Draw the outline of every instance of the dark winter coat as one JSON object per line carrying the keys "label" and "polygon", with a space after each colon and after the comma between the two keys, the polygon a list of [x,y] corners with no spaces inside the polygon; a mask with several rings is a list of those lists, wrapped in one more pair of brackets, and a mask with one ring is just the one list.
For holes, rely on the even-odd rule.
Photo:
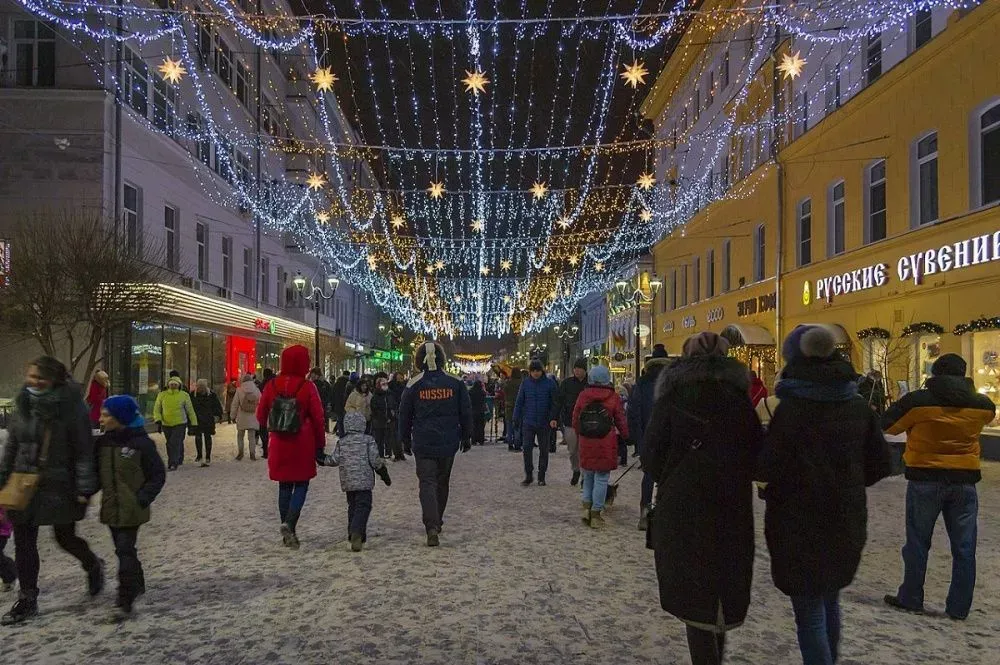
{"label": "dark winter coat", "polygon": [[399,406],[394,394],[390,391],[381,391],[377,390],[372,393],[370,404],[371,416],[371,425],[372,429],[386,429],[393,426]]}
{"label": "dark winter coat", "polygon": [[[506,382],[503,387],[505,408],[505,416],[508,423],[513,427],[515,403],[523,381],[523,376],[519,373]],[[515,371],[520,372],[520,370]]]}
{"label": "dark winter coat", "polygon": [[641,451],[643,468],[657,480],[658,494],[651,526],[661,606],[679,619],[703,629],[719,632],[736,627],[744,621],[749,606],[754,554],[753,481],[754,464],[761,448],[761,428],[748,397],[749,373],[745,366],[733,358],[697,356],[680,360],[677,365],[662,372],[657,385],[655,409]]}
{"label": "dark winter coat", "polygon": [[565,427],[572,426],[574,410],[579,396],[587,386],[587,381],[578,379],[574,376],[570,376],[560,384],[558,393],[559,409],[559,416],[560,424]]}
{"label": "dark winter coat", "polygon": [[404,449],[412,448],[415,457],[442,458],[452,457],[458,452],[461,442],[472,438],[472,409],[468,390],[462,381],[438,369],[423,372],[412,378],[403,394],[399,410],[398,435]]}
{"label": "dark winter coat", "polygon": [[398,405],[401,400],[404,389],[405,390],[406,386],[405,382],[395,381],[397,380],[393,380],[388,383],[388,388],[390,392],[394,397]]}
{"label": "dark winter coat", "polygon": [[332,414],[338,416],[343,415],[348,391],[349,378],[345,376],[339,376],[336,380],[331,388],[331,394],[330,392]]}
{"label": "dark winter coat", "polygon": [[68,524],[83,520],[87,504],[82,504],[76,499],[94,495],[99,489],[88,410],[78,385],[61,385],[39,398],[31,397],[25,387],[15,399],[15,411],[9,427],[9,437],[0,462],[0,487],[4,486],[13,472],[33,472],[37,470],[45,430],[51,432],[47,460],[40,470],[40,481],[36,492],[25,511],[8,511],[8,517],[13,524],[53,525]]}
{"label": "dark winter coat", "polygon": [[[765,533],[771,557],[772,577],[777,588],[786,594],[816,596],[840,590],[849,585],[855,576],[867,536],[866,488],[890,474],[890,455],[875,413],[853,390],[855,373],[849,362],[840,359],[822,360],[808,359],[786,365],[776,391],[781,400],[768,427],[765,448],[761,456],[758,478],[768,483],[763,494],[766,500]],[[846,394],[829,394],[825,387],[851,386]],[[798,388],[789,392],[784,385],[788,379],[797,382]]]}
{"label": "dark winter coat", "polygon": [[535,428],[548,427],[550,421],[559,419],[559,405],[557,397],[557,385],[553,379],[543,374],[537,381],[529,375],[523,380],[515,402],[513,417],[513,422],[523,428]]}
{"label": "dark winter coat", "polygon": [[279,395],[296,398],[300,423],[300,430],[295,434],[269,432],[269,445],[268,466],[270,479],[279,482],[304,482],[316,476],[316,457],[325,449],[325,416],[318,392],[314,384],[306,378],[310,360],[308,350],[301,346],[293,346],[285,349],[281,356],[281,374],[265,385],[256,413],[257,419],[262,425],[266,425],[274,401]]}
{"label": "dark winter coat", "polygon": [[325,413],[329,414],[333,413],[334,397],[333,387],[329,382],[322,378],[320,378],[313,381],[313,382],[317,389]]}
{"label": "dark winter coat", "polygon": [[216,394],[210,390],[205,393],[201,393],[197,390],[191,394],[191,398],[197,419],[198,425],[190,428],[192,433],[196,432],[200,432],[205,434],[214,435],[216,431],[216,419],[221,418],[223,414],[221,403]]}
{"label": "dark winter coat", "polygon": [[581,469],[589,471],[611,471],[618,468],[618,444],[619,436],[628,438],[629,432],[624,407],[620,397],[612,386],[596,385],[588,385],[580,394],[575,403],[575,408],[571,419],[572,427],[579,433],[580,417],[583,410],[593,402],[600,402],[612,417],[614,425],[605,437],[596,439],[579,435],[579,461]]}
{"label": "dark winter coat", "polygon": [[628,414],[628,426],[633,444],[641,444],[644,439],[646,428],[652,416],[657,381],[662,371],[678,360],[674,358],[651,358],[645,362],[645,370],[633,390],[632,397],[629,402]]}
{"label": "dark winter coat", "polygon": [[483,419],[486,408],[486,392],[481,382],[477,380],[473,384],[469,390],[472,411],[474,418]]}
{"label": "dark winter coat", "polygon": [[155,445],[143,428],[117,430],[105,433],[96,442],[98,466],[102,493],[100,516],[101,522],[111,527],[124,528],[138,527],[150,520],[150,505],[164,487],[167,472]]}

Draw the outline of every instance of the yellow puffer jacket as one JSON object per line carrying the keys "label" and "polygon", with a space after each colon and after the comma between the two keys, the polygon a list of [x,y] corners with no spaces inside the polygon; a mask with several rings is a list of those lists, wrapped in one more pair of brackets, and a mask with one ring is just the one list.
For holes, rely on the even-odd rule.
{"label": "yellow puffer jacket", "polygon": [[168,390],[158,393],[154,406],[153,420],[165,427],[170,427],[182,425],[198,425],[198,420],[190,396],[186,391],[180,389],[180,381],[170,381]]}

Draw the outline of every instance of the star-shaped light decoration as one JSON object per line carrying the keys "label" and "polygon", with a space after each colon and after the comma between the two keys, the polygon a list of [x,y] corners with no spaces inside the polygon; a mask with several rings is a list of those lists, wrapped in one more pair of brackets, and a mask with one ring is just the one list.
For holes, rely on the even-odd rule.
{"label": "star-shaped light decoration", "polygon": [[480,269],[480,273],[484,276],[488,276],[490,273],[490,268],[487,266],[482,266]]}
{"label": "star-shaped light decoration", "polygon": [[432,182],[427,190],[431,198],[436,199],[441,199],[444,193],[444,186],[442,182]]}
{"label": "star-shaped light decoration", "polygon": [[325,175],[318,173],[311,173],[307,179],[308,188],[315,191],[323,188],[326,183],[326,179]]}
{"label": "star-shaped light decoration", "polygon": [[159,66],[158,70],[162,77],[168,82],[172,84],[176,84],[180,82],[181,78],[187,73],[180,60],[174,60],[168,55]]}
{"label": "star-shaped light decoration", "polygon": [[470,92],[477,96],[481,92],[486,93],[486,88],[485,87],[490,81],[484,76],[483,72],[477,70],[474,72],[466,70],[467,77],[461,81],[466,85],[466,92]]}
{"label": "star-shaped light decoration", "polygon": [[399,230],[404,226],[405,222],[404,217],[397,215],[392,218],[390,222],[394,229]]}
{"label": "star-shaped light decoration", "polygon": [[644,190],[648,190],[652,188],[655,184],[655,178],[653,174],[649,173],[644,173],[640,175],[640,176],[636,184],[639,187]]}
{"label": "star-shaped light decoration", "polygon": [[786,53],[782,55],[782,59],[778,66],[778,70],[783,74],[784,78],[793,80],[802,74],[806,61],[801,56],[799,50],[793,54]]}
{"label": "star-shaped light decoration", "polygon": [[640,85],[645,83],[645,78],[649,73],[641,61],[635,60],[632,64],[625,66],[620,76],[625,80],[627,84],[631,86],[635,89]]}
{"label": "star-shaped light decoration", "polygon": [[543,273],[547,274],[551,274],[553,268],[549,265],[547,264],[543,266],[542,271]]}
{"label": "star-shaped light decoration", "polygon": [[500,265],[502,271],[506,272],[510,270],[512,266],[512,261],[508,259],[503,259]]}
{"label": "star-shaped light decoration", "polygon": [[575,267],[579,264],[580,260],[579,256],[575,255],[569,257],[568,261],[571,266]]}
{"label": "star-shaped light decoration", "polygon": [[485,222],[481,219],[476,219],[471,225],[471,227],[474,232],[481,233],[485,230]]}
{"label": "star-shaped light decoration", "polygon": [[604,268],[605,267],[603,262],[596,262],[594,266],[596,272],[603,272]]}
{"label": "star-shaped light decoration", "polygon": [[536,200],[539,200],[545,197],[548,192],[548,187],[546,183],[542,181],[536,181],[531,188],[531,192]]}
{"label": "star-shaped light decoration", "polygon": [[333,73],[330,67],[317,68],[309,78],[314,84],[318,91],[331,91],[334,83],[339,79]]}
{"label": "star-shaped light decoration", "polygon": [[438,270],[443,270],[445,267],[445,262],[442,260],[438,260],[435,264],[435,269]]}
{"label": "star-shaped light decoration", "polygon": [[429,275],[433,274],[435,270],[433,265],[427,265],[425,269],[425,272]]}
{"label": "star-shaped light decoration", "polygon": [[640,219],[644,222],[650,222],[653,218],[653,214],[649,209],[645,209],[639,215]]}
{"label": "star-shaped light decoration", "polygon": [[370,270],[373,271],[377,268],[377,258],[373,255],[369,255],[367,258],[367,262]]}
{"label": "star-shaped light decoration", "polygon": [[557,221],[557,225],[562,229],[568,229],[572,223],[572,220],[568,217],[562,217]]}
{"label": "star-shaped light decoration", "polygon": [[456,304],[460,304],[462,301],[462,300],[461,296],[457,295],[454,297],[454,301]]}
{"label": "star-shaped light decoration", "polygon": [[330,219],[330,215],[327,211],[322,211],[317,213],[315,217],[317,222],[324,224],[328,223]]}
{"label": "star-shaped light decoration", "polygon": [[507,304],[508,304],[512,301],[511,296],[507,295],[503,296],[503,302]]}

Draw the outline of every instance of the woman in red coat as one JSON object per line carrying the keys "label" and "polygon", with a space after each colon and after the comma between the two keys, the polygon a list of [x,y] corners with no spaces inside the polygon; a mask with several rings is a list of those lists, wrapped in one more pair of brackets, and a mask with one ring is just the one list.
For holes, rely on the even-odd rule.
{"label": "woman in red coat", "polygon": [[100,427],[100,419],[101,409],[104,402],[108,397],[109,375],[103,370],[98,370],[95,374],[89,386],[88,394],[86,400],[89,412],[89,416],[92,429],[96,429]]}
{"label": "woman in red coat", "polygon": [[318,391],[313,383],[306,378],[310,365],[309,351],[303,346],[297,345],[284,350],[281,357],[280,375],[265,385],[256,414],[259,423],[267,423],[276,400],[295,399],[298,427],[290,426],[284,431],[273,426],[269,429],[269,453],[268,460],[269,478],[279,483],[278,505],[281,522],[281,533],[284,545],[297,550],[300,544],[296,532],[296,525],[306,498],[309,482],[316,475],[317,457],[322,456],[325,446],[325,415]]}
{"label": "woman in red coat", "polygon": [[623,403],[611,384],[610,372],[606,366],[597,365],[591,368],[588,374],[588,384],[580,394],[573,412],[573,426],[579,437],[580,467],[583,473],[582,492],[583,520],[589,527],[598,528],[604,527],[603,512],[611,471],[618,467],[618,447],[619,435],[627,440],[629,435]]}

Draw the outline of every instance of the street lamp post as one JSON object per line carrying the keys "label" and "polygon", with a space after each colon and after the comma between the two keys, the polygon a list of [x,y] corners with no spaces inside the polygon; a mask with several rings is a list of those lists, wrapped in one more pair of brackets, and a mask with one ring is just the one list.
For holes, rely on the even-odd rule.
{"label": "street lamp post", "polygon": [[[317,367],[321,367],[320,352],[320,301],[333,299],[340,282],[336,277],[331,276],[326,280],[330,290],[329,296],[322,285],[317,286],[311,279],[308,283],[309,290],[304,299],[313,301],[313,306],[315,314],[314,343],[314,360]],[[306,292],[307,280],[299,270],[293,280],[293,284],[298,292],[302,294]]]}
{"label": "street lamp post", "polygon": [[635,341],[635,378],[637,382],[641,371],[641,305],[652,305],[655,301],[656,296],[662,286],[662,282],[654,271],[649,283],[650,294],[648,298],[642,290],[642,273],[637,274],[635,287],[630,293],[627,289],[631,286],[628,281],[621,279],[616,283],[617,290],[623,301],[628,306],[634,306],[636,310]]}
{"label": "street lamp post", "polygon": [[564,345],[564,351],[563,355],[564,363],[564,376],[569,376],[568,363],[570,356],[570,352],[571,342],[576,336],[579,331],[579,326],[574,323],[564,328],[560,325],[555,325],[553,329],[558,339],[561,339]]}
{"label": "street lamp post", "polygon": [[395,373],[395,368],[393,356],[397,335],[401,335],[403,327],[401,324],[392,325],[387,327],[385,324],[380,323],[378,326],[380,333],[384,334],[389,343],[389,363],[390,373]]}

